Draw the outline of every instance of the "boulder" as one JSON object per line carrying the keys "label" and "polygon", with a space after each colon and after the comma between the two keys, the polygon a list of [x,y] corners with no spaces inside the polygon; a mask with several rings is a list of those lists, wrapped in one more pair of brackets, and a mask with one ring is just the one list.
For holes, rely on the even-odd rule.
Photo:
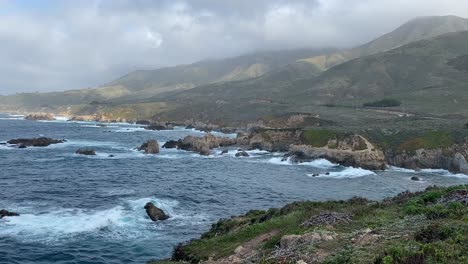
{"label": "boulder", "polygon": [[75,154],[84,155],[92,156],[96,155],[96,153],[94,149],[86,148],[82,148],[78,149],[75,153]]}
{"label": "boulder", "polygon": [[145,125],[147,126],[151,124],[151,122],[147,120],[137,120],[135,123],[138,125]]}
{"label": "boulder", "polygon": [[249,154],[245,151],[239,151],[241,152],[237,152],[235,155],[235,157],[249,157]]}
{"label": "boulder", "polygon": [[176,141],[174,140],[170,140],[166,142],[162,147],[163,148],[171,149],[174,148],[179,148],[180,143],[181,145],[181,140]]}
{"label": "boulder", "polygon": [[178,148],[183,150],[199,152],[202,155],[209,155],[211,149],[220,147],[224,147],[233,145],[237,144],[237,140],[225,137],[217,137],[210,134],[208,134],[203,137],[188,136],[181,140],[178,145]]}
{"label": "boulder", "polygon": [[1,211],[0,209],[0,219],[2,219],[4,217],[19,216],[19,214],[18,213],[10,212],[6,210],[2,209]]}
{"label": "boulder", "polygon": [[222,149],[221,155],[228,154],[229,150],[228,149],[224,149],[223,151]]}
{"label": "boulder", "polygon": [[160,151],[158,142],[155,140],[148,140],[148,141],[142,144],[138,149],[140,151],[144,151],[145,154],[158,154]]}
{"label": "boulder", "polygon": [[416,176],[412,176],[410,179],[414,181],[420,181],[420,178]]}
{"label": "boulder", "polygon": [[67,141],[63,139],[59,140],[43,137],[39,137],[41,138],[22,139],[24,138],[8,140],[10,141],[6,142],[9,144],[18,146],[19,148],[34,147],[44,147],[48,146],[52,144],[57,144],[66,142]]}
{"label": "boulder", "polygon": [[54,116],[53,115],[49,113],[44,113],[46,114],[31,114],[25,117],[26,120],[36,120],[34,121],[41,120],[56,120]]}
{"label": "boulder", "polygon": [[156,207],[153,203],[149,202],[144,206],[144,208],[148,216],[149,216],[152,221],[158,221],[165,220],[169,218],[160,208]]}

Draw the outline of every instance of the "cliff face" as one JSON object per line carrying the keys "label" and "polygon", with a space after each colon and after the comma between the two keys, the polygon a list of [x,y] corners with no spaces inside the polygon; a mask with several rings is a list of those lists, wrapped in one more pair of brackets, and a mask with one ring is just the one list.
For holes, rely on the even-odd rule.
{"label": "cliff face", "polygon": [[418,149],[415,151],[410,152],[404,151],[397,153],[390,149],[385,151],[386,162],[390,165],[411,169],[445,169],[457,173],[468,173],[468,164],[466,160],[468,156],[468,140],[460,144],[455,144],[452,146],[447,148],[425,149]]}
{"label": "cliff face", "polygon": [[303,132],[299,130],[260,130],[262,131],[253,132],[250,136],[248,141],[251,149],[258,149],[276,152],[277,151],[282,151],[284,152],[289,150],[290,145],[303,143]]}

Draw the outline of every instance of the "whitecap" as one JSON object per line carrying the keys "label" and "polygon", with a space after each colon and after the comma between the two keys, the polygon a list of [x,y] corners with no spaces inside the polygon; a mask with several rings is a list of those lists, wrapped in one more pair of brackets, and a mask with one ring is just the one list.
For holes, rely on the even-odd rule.
{"label": "whitecap", "polygon": [[270,159],[269,158],[268,162],[273,164],[282,165],[294,165],[305,166],[309,166],[317,168],[329,168],[339,166],[339,165],[333,163],[325,159],[319,159],[313,160],[309,162],[295,163],[293,163],[289,157],[285,159],[286,158],[280,157],[274,157]]}
{"label": "whitecap", "polygon": [[334,178],[338,179],[351,178],[355,178],[372,175],[376,175],[376,173],[372,171],[359,168],[348,167],[341,171],[328,172],[328,174],[323,173],[318,175],[319,176],[315,176],[312,174],[307,174],[307,176],[312,177],[319,177]]}

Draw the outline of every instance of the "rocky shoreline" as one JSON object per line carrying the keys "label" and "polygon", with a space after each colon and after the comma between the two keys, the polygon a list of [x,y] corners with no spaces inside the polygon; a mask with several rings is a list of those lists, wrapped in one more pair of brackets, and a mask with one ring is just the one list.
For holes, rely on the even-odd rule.
{"label": "rocky shoreline", "polygon": [[[187,129],[194,129],[208,133],[204,138],[189,137],[178,141],[167,142],[162,148],[175,148],[197,152],[203,155],[209,155],[213,148],[236,146],[243,150],[259,149],[274,152],[285,152],[285,157],[294,162],[300,163],[322,158],[344,166],[349,166],[372,170],[382,170],[390,166],[398,167],[415,170],[426,169],[444,169],[454,173],[461,173],[468,174],[468,137],[462,140],[446,146],[425,148],[424,146],[409,149],[384,146],[364,134],[353,132],[329,135],[325,137],[320,134],[309,136],[307,128],[268,128],[259,123],[248,124],[243,127],[229,127],[200,122],[192,120],[180,121],[133,120],[111,119],[104,115],[94,115],[90,116],[70,116],[68,121],[123,122],[140,125],[148,130],[171,130],[178,125]],[[55,115],[48,113],[33,113],[25,117],[30,120],[55,120]],[[215,137],[209,133],[217,131],[223,133],[234,133],[238,135],[235,139]],[[320,128],[312,128],[316,131],[327,130]],[[313,137],[320,138],[320,144],[317,144],[317,139]]]}

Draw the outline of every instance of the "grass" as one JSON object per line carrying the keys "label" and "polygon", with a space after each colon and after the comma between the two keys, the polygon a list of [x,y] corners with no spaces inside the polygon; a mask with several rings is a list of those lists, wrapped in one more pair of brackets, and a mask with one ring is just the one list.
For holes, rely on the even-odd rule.
{"label": "grass", "polygon": [[[345,263],[376,263],[389,264],[432,263],[468,263],[468,208],[462,203],[444,200],[458,190],[468,190],[468,185],[445,188],[431,187],[420,193],[404,193],[380,202],[373,202],[359,197],[345,201],[313,202],[297,202],[278,209],[271,209],[267,211],[251,211],[241,216],[221,220],[199,239],[178,245],[172,259],[152,262],[154,264],[176,263],[170,261],[185,261],[185,263],[198,263],[205,260],[222,260],[234,254],[234,250],[241,245],[246,247],[262,235],[274,233],[268,240],[259,242],[255,246],[253,255],[241,260],[256,263],[295,263],[300,259],[309,262],[338,264]],[[287,254],[283,254],[278,250],[282,236],[291,234],[298,235],[321,232],[334,235],[332,240],[317,241],[288,249]],[[323,211],[330,211],[344,213],[352,216],[352,221],[334,225],[325,224],[306,227],[300,224]]]}
{"label": "grass", "polygon": [[310,145],[314,147],[323,147],[327,145],[328,141],[334,139],[338,139],[344,137],[344,133],[337,131],[329,129],[308,129],[303,131],[303,136],[306,143],[306,144]]}

